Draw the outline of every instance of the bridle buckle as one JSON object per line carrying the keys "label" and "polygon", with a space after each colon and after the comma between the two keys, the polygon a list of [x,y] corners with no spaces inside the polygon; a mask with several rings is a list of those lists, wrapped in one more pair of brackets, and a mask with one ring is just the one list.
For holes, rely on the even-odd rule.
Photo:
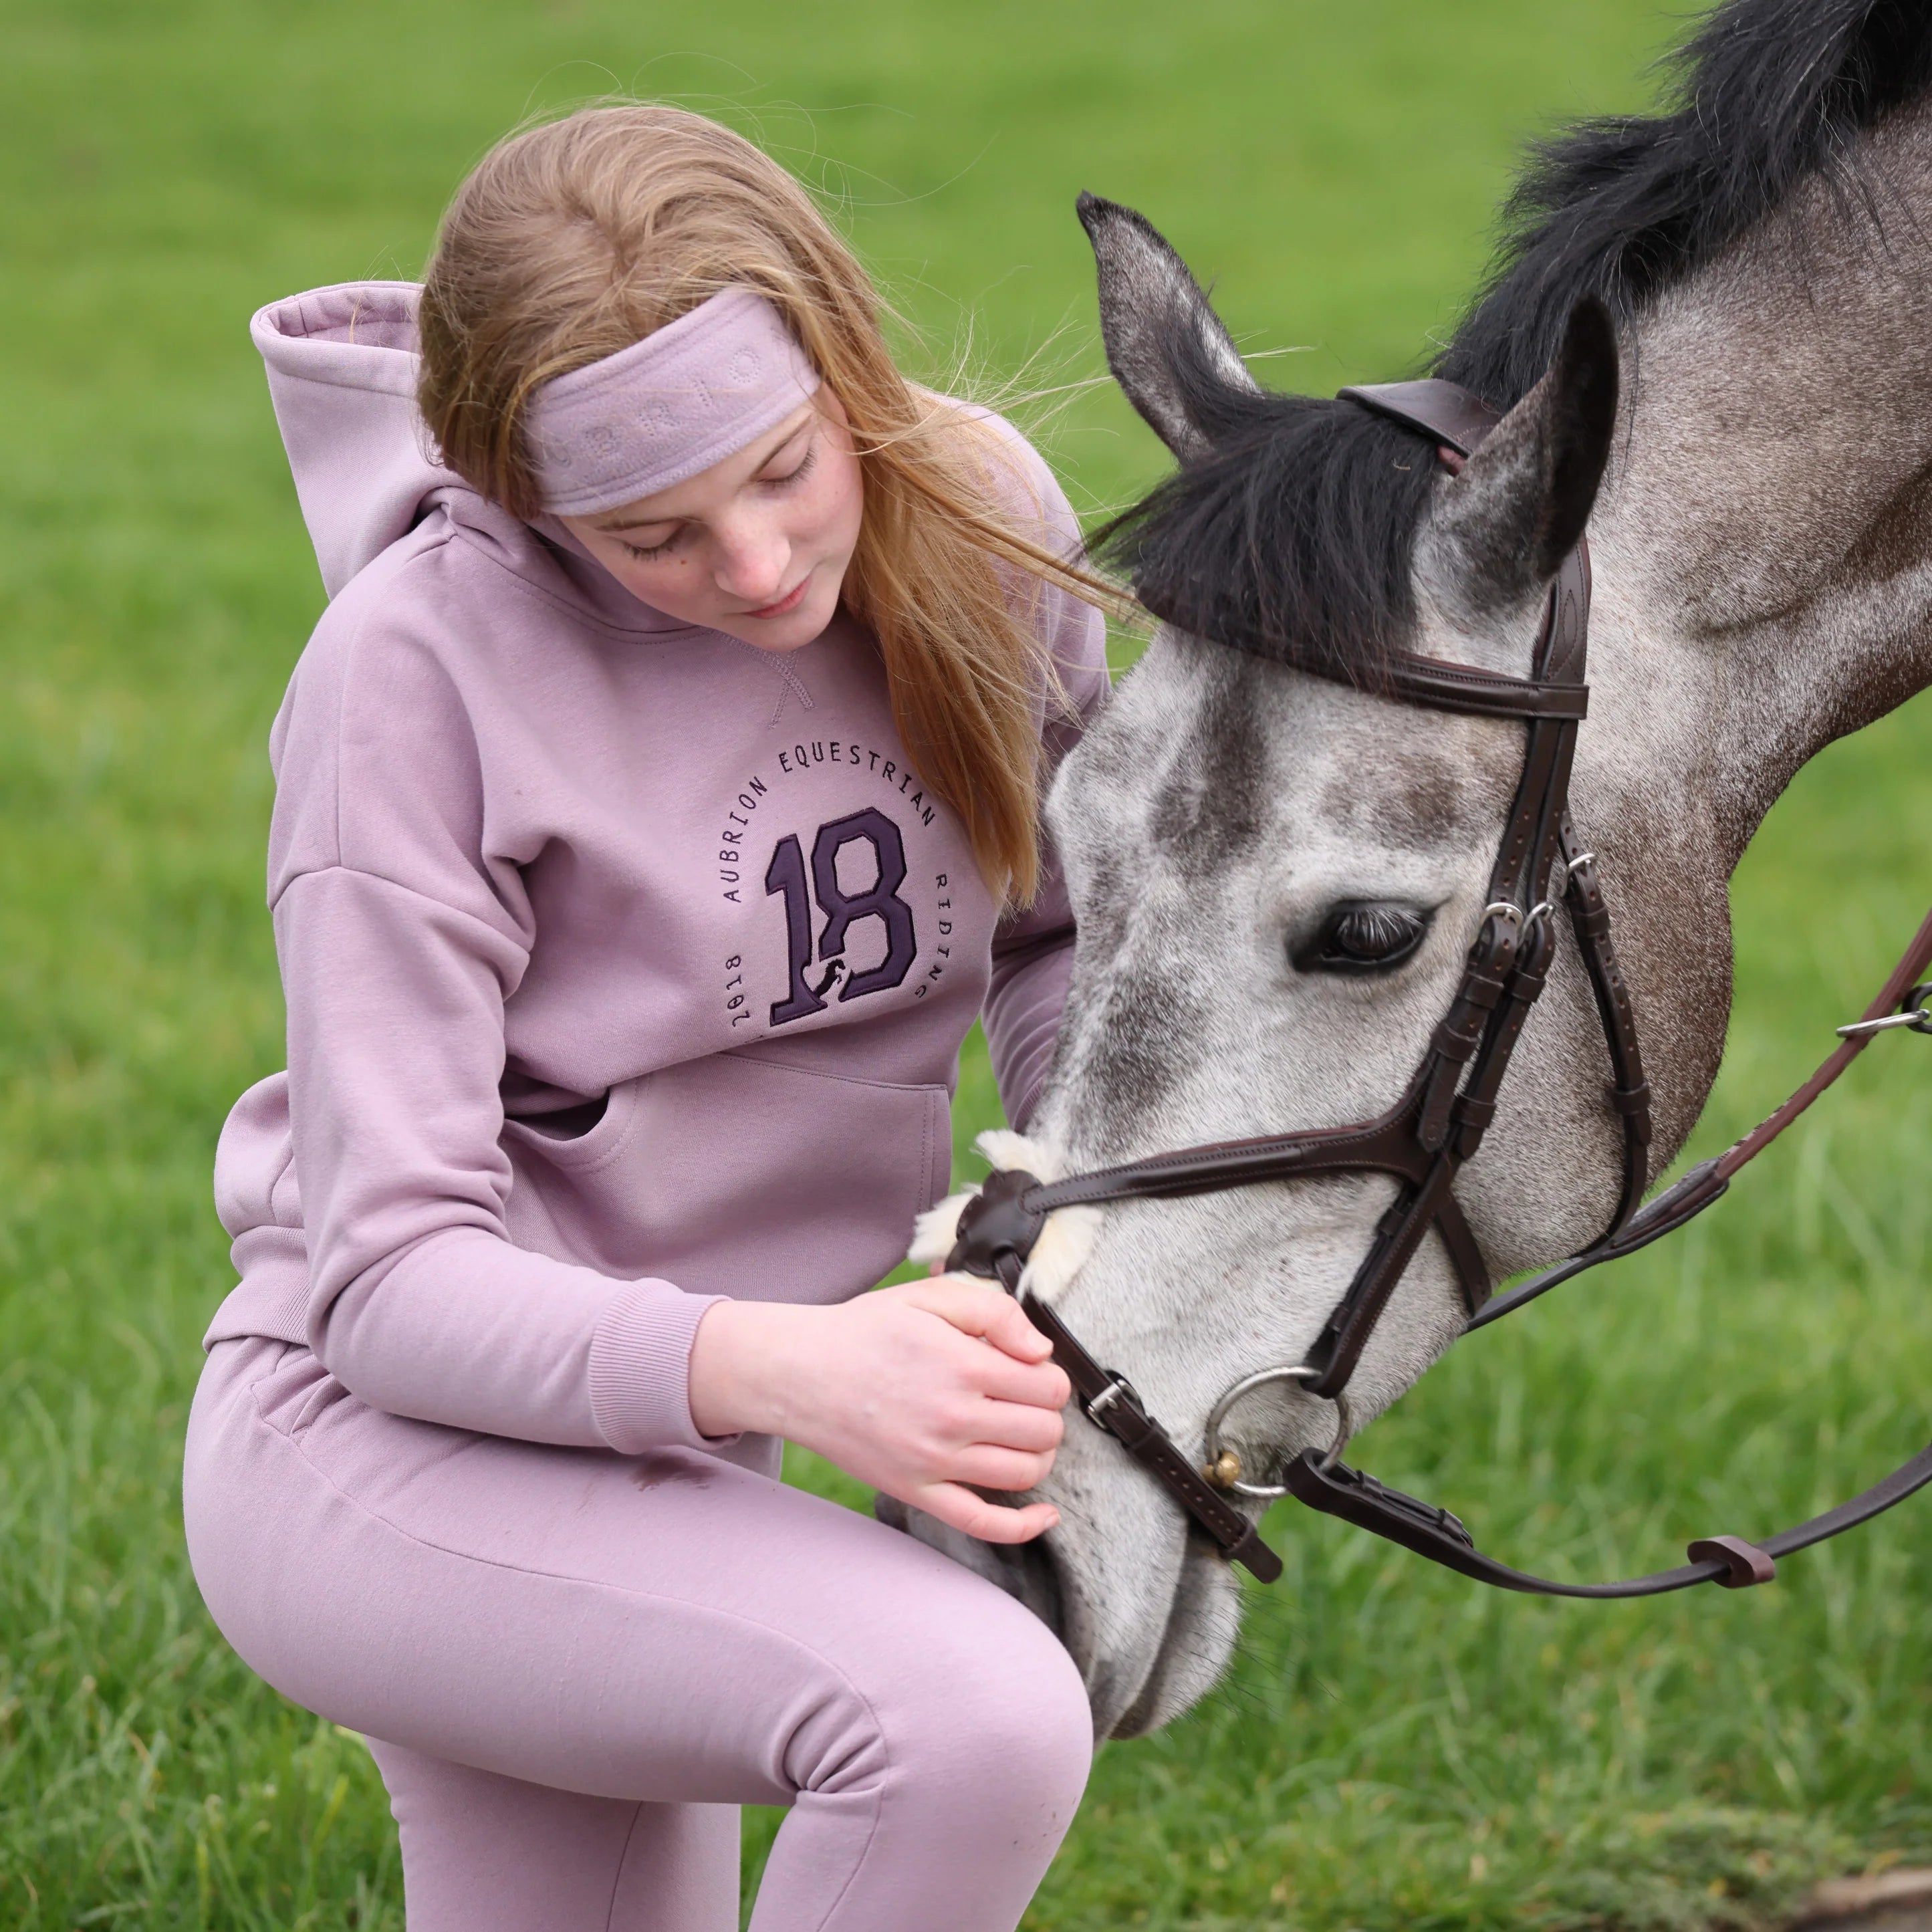
{"label": "bridle buckle", "polygon": [[1090,1399],[1083,1400],[1079,1406],[1088,1422],[1112,1433],[1109,1424],[1103,1419],[1107,1411],[1124,1398],[1130,1400],[1138,1406],[1142,1406],[1137,1391],[1128,1378],[1118,1371],[1109,1370],[1106,1386]]}

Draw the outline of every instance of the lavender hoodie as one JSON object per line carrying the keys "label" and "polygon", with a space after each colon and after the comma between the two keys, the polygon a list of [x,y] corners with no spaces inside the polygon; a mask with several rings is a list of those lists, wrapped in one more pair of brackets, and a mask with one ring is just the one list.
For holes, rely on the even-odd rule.
{"label": "lavender hoodie", "polygon": [[[958,1047],[982,1007],[1004,1101],[1023,1121],[1043,1077],[1065,993],[1072,922],[1056,874],[1027,913],[1000,919],[954,815],[920,785],[894,728],[874,641],[843,616],[812,646],[782,657],[671,620],[636,601],[550,524],[532,527],[489,505],[427,457],[416,410],[413,286],[370,283],[319,290],[264,309],[253,327],[331,602],[297,668],[274,726],[268,893],[288,1009],[288,1066],[243,1094],[220,1137],[214,1188],[239,1276],[206,1339],[260,1335],[305,1345],[358,1396],[388,1412],[514,1437],[623,1450],[699,1441],[688,1411],[687,1359],[700,1316],[717,1297],[830,1304],[866,1289],[899,1258],[914,1216],[945,1191]],[[1076,600],[1046,590],[1036,619],[1083,718],[1106,692],[1102,620]],[[1017,437],[1037,535],[1070,550],[1079,532],[1049,472]],[[1060,754],[1076,724],[1048,728],[1048,757]]]}

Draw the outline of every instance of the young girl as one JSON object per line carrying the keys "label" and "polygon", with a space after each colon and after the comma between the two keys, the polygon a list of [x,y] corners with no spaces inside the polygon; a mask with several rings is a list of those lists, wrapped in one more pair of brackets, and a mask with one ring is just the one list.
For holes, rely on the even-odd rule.
{"label": "young girl", "polygon": [[186,1456],[188,1536],[207,1604],[240,1654],[284,1694],[368,1738],[398,1820],[412,1932],[728,1932],[737,1924],[737,1805],[789,1804],[752,1922],[759,1932],[973,1932],[1014,1926],[1073,1814],[1091,1747],[1082,1682],[1054,1636],[1012,1598],[908,1537],[778,1484],[784,1437],[972,1537],[1010,1544],[1052,1527],[1052,1509],[986,1499],[1033,1486],[1051,1465],[1069,1390],[1040,1336],[997,1288],[950,1277],[867,1294],[949,1178],[948,1100],[962,1038],[982,1012],[1007,1111],[1023,1124],[1046,1068],[1071,960],[1071,916],[1035,830],[1041,784],[1106,686],[1101,627],[1066,503],[1036,457],[1003,424],[910,387],[884,347],[874,290],[804,191],[755,148],[697,116],[638,105],[588,111],[504,142],[460,190],[424,283],[326,288],[264,309],[254,325],[331,602],[275,724],[269,894],[288,1005],[288,1066],[242,1096],[222,1136],[215,1184],[241,1279],[212,1325]]}

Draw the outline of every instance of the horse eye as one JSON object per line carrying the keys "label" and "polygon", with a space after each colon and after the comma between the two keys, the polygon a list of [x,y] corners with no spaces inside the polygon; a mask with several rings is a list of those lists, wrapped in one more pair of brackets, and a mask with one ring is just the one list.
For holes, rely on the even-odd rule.
{"label": "horse eye", "polygon": [[1292,963],[1300,971],[1359,972],[1385,970],[1405,961],[1418,948],[1430,928],[1430,916],[1409,907],[1384,902],[1344,902],[1332,908],[1313,938],[1293,955]]}

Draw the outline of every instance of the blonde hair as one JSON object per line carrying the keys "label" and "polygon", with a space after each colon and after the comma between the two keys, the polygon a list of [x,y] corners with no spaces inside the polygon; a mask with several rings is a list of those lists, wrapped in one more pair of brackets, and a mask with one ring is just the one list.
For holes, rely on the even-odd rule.
{"label": "blonde hair", "polygon": [[1037,888],[1038,705],[1059,689],[1032,618],[1043,584],[1104,604],[1108,588],[1026,533],[1005,505],[1028,494],[992,430],[907,381],[888,350],[878,291],[802,184],[747,140],[704,117],[667,106],[635,103],[590,108],[506,139],[465,181],[446,215],[426,276],[421,308],[422,412],[450,466],[487,497],[526,519],[541,513],[524,429],[532,395],[545,382],[623,350],[727,286],[754,288],[776,304],[848,418],[864,478],[861,530],[844,584],[845,605],[878,638],[896,723],[920,778],[964,820],[978,866],[996,896],[1024,903]]}

